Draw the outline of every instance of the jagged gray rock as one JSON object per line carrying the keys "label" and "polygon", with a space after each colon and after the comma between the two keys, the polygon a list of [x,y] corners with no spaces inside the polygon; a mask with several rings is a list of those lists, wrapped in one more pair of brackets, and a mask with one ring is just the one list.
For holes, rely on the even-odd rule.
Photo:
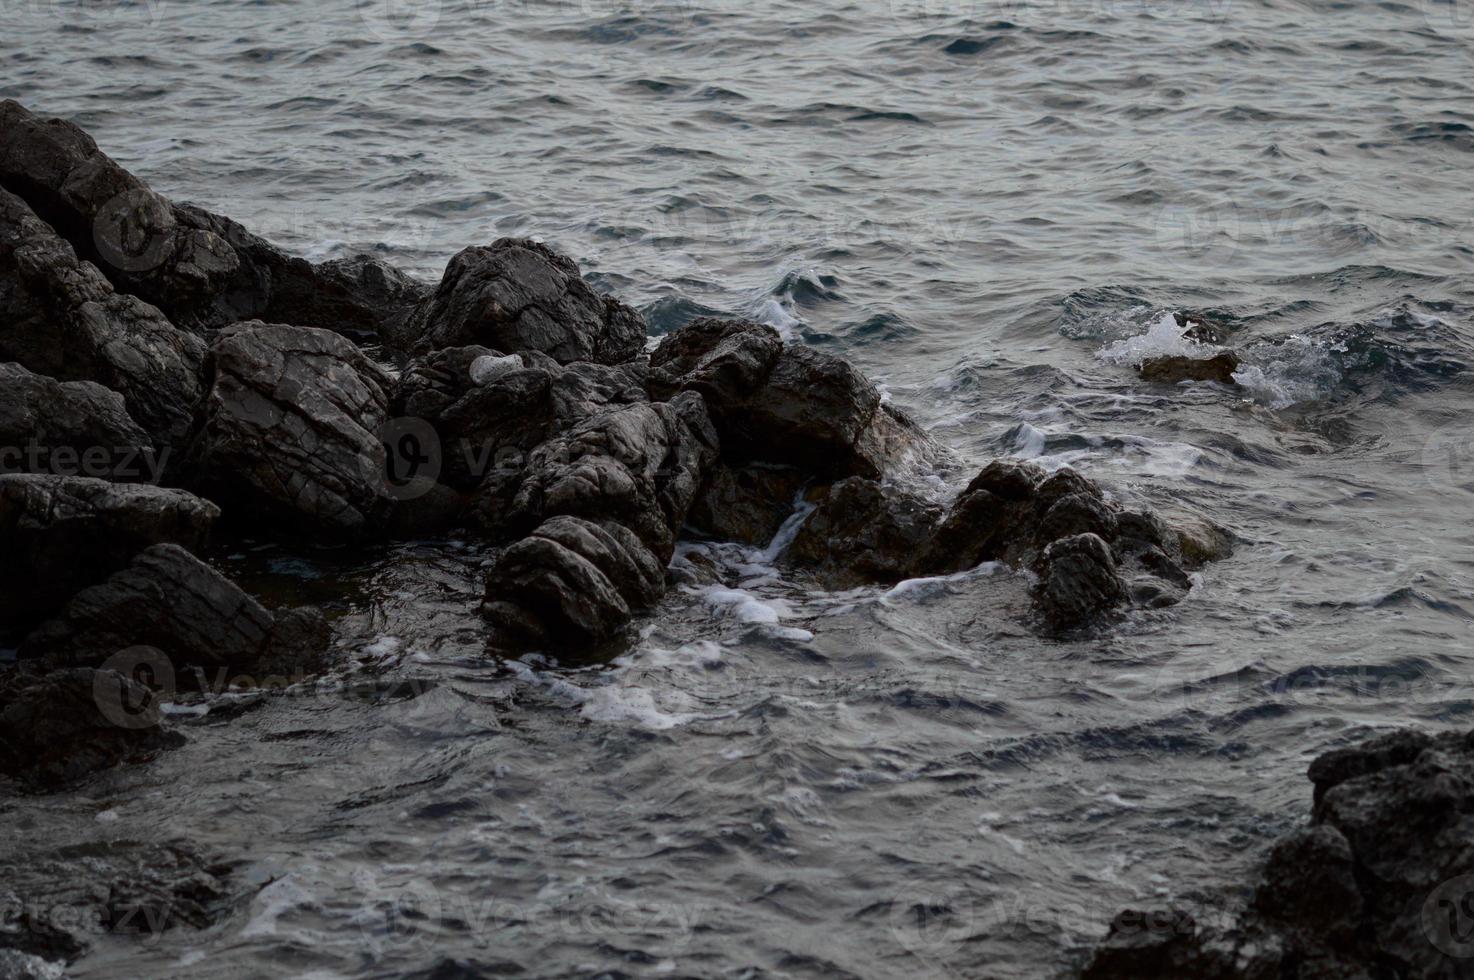
{"label": "jagged gray rock", "polygon": [[668,402],[634,404],[610,408],[587,419],[535,449],[521,468],[494,471],[484,484],[477,502],[477,515],[483,527],[492,534],[518,536],[528,533],[547,517],[564,514],[600,521],[611,520],[628,526],[662,563],[670,559],[675,539],[698,490],[719,451],[719,442],[699,394],[685,393]]}
{"label": "jagged gray rock", "polygon": [[940,460],[946,454],[911,420],[884,402],[875,386],[844,359],[798,344],[784,345],[772,328],[741,320],[698,319],[665,337],[651,356],[650,384],[653,397],[664,398],[681,389],[702,393],[722,439],[725,458],[735,466],[757,461],[792,464],[823,478],[836,479],[854,475],[877,479],[923,462]]}
{"label": "jagged gray rock", "polygon": [[[1182,911],[1123,911],[1083,971],[1084,980],[1172,980],[1182,977],[1231,980],[1292,977],[1296,980],[1342,980],[1399,977],[1453,980],[1467,977],[1473,948],[1468,915],[1474,904],[1474,855],[1467,843],[1474,826],[1474,733],[1427,734],[1404,729],[1319,756],[1309,767],[1315,798],[1311,825],[1286,835],[1272,847],[1250,901],[1228,925],[1203,927]],[[1146,921],[1174,920],[1180,927],[1168,930],[1142,928]]]}
{"label": "jagged gray rock", "polygon": [[380,431],[388,419],[389,375],[344,337],[325,330],[251,321],[222,330],[209,350],[208,367],[212,380],[203,415],[203,427],[193,450],[192,464],[206,493],[232,510],[232,518],[253,521],[263,530],[289,530],[332,540],[357,539],[381,532],[394,503]]}
{"label": "jagged gray rock", "polygon": [[139,484],[117,484],[93,478],[24,474],[0,476],[0,553],[6,557],[0,564],[0,632],[23,629],[60,609],[73,594],[120,569],[145,548],[158,543],[173,543],[192,550],[202,550],[220,514],[219,507],[184,491]]}
{"label": "jagged gray rock", "polygon": [[155,681],[171,693],[178,688],[217,690],[230,685],[260,686],[268,682],[277,687],[318,671],[331,634],[326,622],[317,609],[295,610],[283,618],[273,614],[218,572],[175,544],[160,544],[144,550],[127,567],[77,594],[57,617],[41,625],[21,643],[18,657],[60,667],[117,667],[120,654],[127,661],[130,651],[147,648],[146,659],[165,658],[155,670],[167,673],[169,679]]}
{"label": "jagged gray rock", "polygon": [[452,258],[436,291],[415,311],[398,342],[419,351],[479,345],[510,353],[544,352],[562,364],[586,360],[610,365],[627,361],[642,353],[647,329],[639,313],[609,297],[600,297],[582,278],[575,262],[544,245],[527,239],[502,238],[487,246],[468,247]]}
{"label": "jagged gray rock", "polygon": [[[23,667],[0,672],[0,772],[37,791],[55,789],[93,773],[122,763],[146,761],[163,750],[183,743],[182,737],[164,730],[157,698],[147,687],[117,671],[79,668],[52,671],[43,675]],[[0,946],[6,945],[0,932]]]}
{"label": "jagged gray rock", "polygon": [[90,476],[124,482],[159,482],[167,457],[154,452],[149,435],[130,418],[123,397],[99,384],[84,381],[64,382],[32,373],[17,363],[0,363],[0,473],[30,472]]}
{"label": "jagged gray rock", "polygon": [[286,255],[234,221],[193,206],[172,204],[100,151],[91,137],[69,121],[36,117],[17,102],[0,101],[0,185],[17,195],[123,292],[133,294],[160,308],[176,325],[213,328],[244,319],[261,318],[332,329],[393,332],[430,288],[365,255],[320,266]]}
{"label": "jagged gray rock", "polygon": [[883,484],[861,477],[851,477],[833,485],[803,525],[784,557],[813,570],[828,589],[847,589],[869,582],[892,582],[918,575],[920,560],[943,514],[943,508],[892,484]]}
{"label": "jagged gray rock", "polygon": [[16,196],[0,188],[0,360],[17,362],[32,372],[64,381],[94,381],[122,394],[132,417],[148,431],[158,449],[182,447],[202,394],[201,367],[205,348],[202,340],[177,328],[157,309],[135,297],[119,293],[91,263],[79,260],[73,248]]}
{"label": "jagged gray rock", "polygon": [[488,575],[483,612],[502,634],[521,644],[564,653],[568,647],[585,648],[617,637],[636,612],[650,607],[665,591],[664,567],[633,532],[615,521],[596,522],[560,515],[543,522],[533,533],[508,547],[496,559]]}

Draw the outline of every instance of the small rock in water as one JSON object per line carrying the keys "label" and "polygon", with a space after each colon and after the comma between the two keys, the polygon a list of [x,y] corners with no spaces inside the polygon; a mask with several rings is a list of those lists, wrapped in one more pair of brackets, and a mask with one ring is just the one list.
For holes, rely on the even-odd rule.
{"label": "small rock in water", "polygon": [[1240,361],[1236,354],[1225,350],[1207,358],[1196,358],[1184,356],[1167,356],[1147,359],[1142,362],[1138,369],[1144,379],[1164,383],[1176,383],[1184,381],[1214,381],[1226,384],[1236,384],[1233,376],[1240,366]]}

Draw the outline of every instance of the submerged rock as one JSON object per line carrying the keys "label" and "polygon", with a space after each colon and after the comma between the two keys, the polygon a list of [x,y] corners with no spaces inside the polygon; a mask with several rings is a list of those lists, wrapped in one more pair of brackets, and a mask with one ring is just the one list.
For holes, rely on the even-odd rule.
{"label": "submerged rock", "polygon": [[505,353],[542,352],[564,364],[582,360],[612,365],[630,360],[642,352],[647,331],[641,314],[609,297],[601,297],[583,280],[575,262],[542,244],[528,239],[502,238],[487,246],[469,247],[452,258],[437,289],[414,313],[397,342],[421,352],[479,344]]}
{"label": "submerged rock", "polygon": [[[35,790],[52,790],[118,764],[147,761],[161,751],[182,744],[184,738],[164,730],[157,698],[147,687],[116,671],[79,668],[53,671],[42,675],[23,667],[0,672],[0,772]],[[0,921],[0,947],[7,945]]]}
{"label": "submerged rock", "polygon": [[131,666],[147,665],[158,675],[153,683],[172,694],[175,688],[218,690],[230,684],[282,686],[319,670],[331,633],[319,610],[303,609],[275,616],[234,584],[179,546],[165,543],[143,551],[127,567],[75,596],[57,618],[40,626],[23,641],[18,652],[21,660],[40,660],[55,667],[117,667],[120,658]]}
{"label": "submerged rock", "polygon": [[203,549],[221,512],[215,505],[184,491],[137,484],[115,484],[100,479],[29,474],[0,476],[0,600],[0,633],[25,627],[59,610],[73,594],[124,567],[135,555],[154,544],[171,543],[193,550]]}
{"label": "submerged rock", "polygon": [[159,449],[182,447],[203,392],[201,373],[204,345],[200,339],[177,328],[157,309],[135,297],[120,293],[90,262],[79,260],[73,249],[16,196],[0,188],[0,360],[17,362],[30,371],[62,381],[91,381],[121,393],[132,418],[145,428]]}
{"label": "submerged rock", "polygon": [[192,461],[202,488],[231,511],[231,517],[265,533],[296,532],[330,540],[356,539],[381,532],[394,503],[386,472],[386,456],[379,432],[388,418],[390,380],[387,373],[344,337],[326,330],[254,322],[237,324],[220,332],[210,349],[208,367],[212,380]]}
{"label": "submerged rock", "polygon": [[0,947],[53,960],[74,960],[105,936],[144,938],[182,927],[202,929],[219,920],[230,909],[226,866],[208,861],[194,847],[178,842],[137,843],[114,840],[105,847],[43,849],[28,847],[23,861],[0,867],[0,897],[13,913],[0,920]]}
{"label": "submerged rock", "polygon": [[1287,835],[1272,848],[1250,902],[1231,924],[1215,928],[1194,926],[1170,936],[1151,936],[1120,924],[1140,921],[1146,913],[1123,913],[1084,971],[1085,980],[1148,980],[1187,977],[1256,980],[1260,977],[1341,978],[1419,977],[1451,980],[1466,977],[1473,948],[1468,912],[1474,905],[1474,854],[1467,845],[1474,806],[1474,732],[1433,735],[1401,730],[1320,756],[1309,766],[1316,799],[1310,826]]}
{"label": "submerged rock", "polygon": [[366,255],[319,266],[285,254],[231,220],[196,207],[174,205],[101,152],[91,137],[69,121],[39,118],[14,101],[0,101],[0,186],[20,197],[122,292],[133,294],[161,309],[176,325],[213,328],[243,319],[260,318],[333,329],[392,332],[429,288]]}
{"label": "submerged rock", "polygon": [[1240,359],[1231,351],[1221,351],[1209,357],[1197,358],[1177,355],[1148,358],[1138,366],[1139,373],[1147,380],[1164,383],[1177,383],[1185,381],[1214,381],[1229,385],[1237,384],[1233,376],[1240,366]]}
{"label": "submerged rock", "polygon": [[129,415],[122,395],[90,381],[61,382],[32,373],[17,363],[0,364],[0,473],[51,473],[61,475],[90,476],[124,482],[158,482],[168,456],[155,453],[149,436]]}

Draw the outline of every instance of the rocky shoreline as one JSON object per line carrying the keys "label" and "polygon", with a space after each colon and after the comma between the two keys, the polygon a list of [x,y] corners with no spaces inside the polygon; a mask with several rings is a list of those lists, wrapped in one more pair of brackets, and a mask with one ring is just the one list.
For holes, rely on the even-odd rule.
{"label": "rocky shoreline", "polygon": [[[998,560],[1034,575],[1032,627],[1047,637],[1102,627],[1129,608],[1171,606],[1188,592],[1192,570],[1227,553],[1232,540],[1211,522],[1124,509],[1084,474],[995,459],[943,499],[925,490],[918,475],[958,469],[954,458],[844,359],[784,340],[769,326],[736,319],[698,318],[649,345],[641,313],[591,289],[571,260],[532,240],[504,239],[457,254],[438,285],[423,284],[369,257],[317,264],[289,256],[228,219],[160,196],[107,157],[80,128],[0,102],[0,624],[0,640],[18,659],[0,672],[0,778],[20,792],[50,792],[112,765],[142,763],[182,741],[160,712],[159,693],[225,674],[245,685],[332,669],[332,623],[315,607],[268,607],[201,558],[209,544],[266,537],[325,547],[464,533],[493,545],[482,606],[489,655],[618,653],[638,618],[661,602],[678,541],[713,539],[765,545],[798,513],[802,521],[778,559],[800,579],[829,590],[959,572]],[[1169,909],[1170,930],[1133,928],[1163,916],[1125,915],[1086,969],[1086,977],[1313,977],[1458,976],[1457,962],[1423,939],[1426,896],[1467,869],[1460,839],[1474,781],[1467,738],[1402,733],[1317,759],[1314,824],[1275,848],[1254,902],[1230,931],[1200,929]],[[144,921],[204,925],[223,907],[228,872],[187,849],[115,858],[104,904],[154,909]],[[0,951],[65,959],[82,954],[86,939],[32,915],[0,929]],[[0,895],[35,905],[65,874],[0,885]],[[1159,379],[1231,373],[1227,360],[1210,372],[1162,364]]]}

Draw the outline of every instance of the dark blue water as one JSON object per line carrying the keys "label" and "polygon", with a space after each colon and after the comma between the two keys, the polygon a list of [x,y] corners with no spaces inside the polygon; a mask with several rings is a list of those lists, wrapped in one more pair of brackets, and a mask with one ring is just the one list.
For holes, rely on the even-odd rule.
{"label": "dark blue water", "polygon": [[[509,234],[539,236],[576,257],[599,286],[643,307],[657,333],[711,310],[747,315],[854,359],[972,464],[1003,453],[1080,467],[1122,499],[1207,512],[1242,539],[1233,559],[1208,567],[1187,602],[1077,643],[1042,642],[1024,626],[1027,581],[1010,572],[840,594],[813,592],[754,551],[709,546],[728,584],[674,590],[628,656],[606,668],[487,661],[475,612],[482,558],[476,543],[408,545],[346,565],[278,552],[226,557],[253,587],[333,607],[344,662],[403,683],[390,697],[367,698],[332,681],[219,724],[182,714],[189,747],[61,797],[2,805],[13,860],[90,841],[118,850],[179,838],[240,863],[237,909],[212,930],[103,941],[76,976],[494,976],[1042,977],[1071,970],[1120,906],[1150,899],[1212,905],[1308,807],[1307,759],[1376,726],[1469,727],[1474,710],[1474,432],[1468,423],[1474,355],[1474,228],[1468,175],[1474,159],[1474,9],[1465,2],[763,2],[57,2],[0,2],[0,94],[75,120],[161,192],[219,210],[313,259],[368,249],[431,279],[458,248]],[[1152,326],[1170,309],[1212,310],[1246,359],[1243,388],[1153,386],[1134,376],[1130,357],[1174,341]]]}

